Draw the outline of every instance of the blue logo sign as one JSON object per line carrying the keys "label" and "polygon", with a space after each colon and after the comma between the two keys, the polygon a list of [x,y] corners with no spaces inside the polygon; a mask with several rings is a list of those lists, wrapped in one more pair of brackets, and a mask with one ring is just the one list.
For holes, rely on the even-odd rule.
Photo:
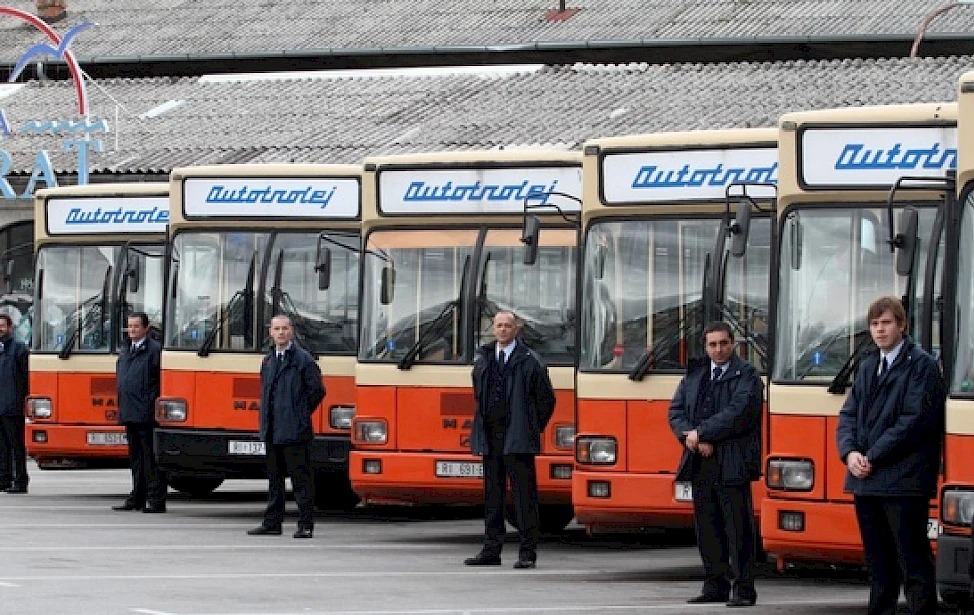
{"label": "blue logo sign", "polygon": [[326,208],[337,190],[337,185],[329,190],[315,189],[311,186],[299,189],[275,189],[268,185],[261,188],[253,188],[249,186],[243,186],[237,189],[229,189],[222,185],[213,185],[203,202],[210,204],[252,204],[256,203],[277,204],[306,204],[319,206],[321,210]]}
{"label": "blue logo sign", "polygon": [[451,180],[440,185],[430,184],[423,181],[410,182],[402,198],[404,202],[450,202],[463,201],[522,202],[529,197],[534,204],[547,204],[551,192],[555,190],[559,180],[555,180],[548,184],[531,184],[528,179],[519,183],[502,185],[496,184],[487,184],[477,181],[472,184],[455,184]]}
{"label": "blue logo sign", "polygon": [[169,218],[169,211],[155,207],[147,209],[125,209],[120,207],[116,209],[103,210],[99,208],[89,211],[84,211],[79,208],[72,208],[68,213],[65,220],[65,225],[92,225],[115,224],[168,224]]}
{"label": "blue logo sign", "polygon": [[693,168],[687,163],[679,169],[664,169],[657,165],[645,165],[640,168],[632,182],[631,188],[639,189],[717,187],[724,186],[737,182],[776,183],[778,164],[774,163],[769,166],[733,167],[721,164],[711,167]]}
{"label": "blue logo sign", "polygon": [[957,162],[957,148],[947,148],[936,142],[928,147],[904,149],[900,142],[887,149],[867,149],[864,143],[850,143],[844,146],[834,165],[834,170],[882,170],[955,169]]}

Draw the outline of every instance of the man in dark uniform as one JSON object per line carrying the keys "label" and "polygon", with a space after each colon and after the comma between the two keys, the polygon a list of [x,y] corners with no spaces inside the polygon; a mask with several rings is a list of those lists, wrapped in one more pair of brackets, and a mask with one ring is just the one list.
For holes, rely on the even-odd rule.
{"label": "man in dark uniform", "polygon": [[754,606],[757,597],[754,582],[754,563],[756,548],[756,530],[751,489],[751,483],[759,478],[761,465],[761,431],[763,384],[756,369],[734,353],[734,336],[729,326],[721,321],[707,325],[704,334],[705,347],[709,360],[692,360],[671,402],[669,417],[671,429],[685,447],[675,480],[691,482],[697,540],[705,572],[705,580],[701,594],[687,601],[691,603],[725,602],[730,607]]}
{"label": "man in dark uniform", "polygon": [[272,318],[269,332],[275,347],[264,357],[261,368],[260,439],[266,443],[266,466],[269,482],[268,501],[262,524],[246,533],[250,535],[281,535],[285,509],[285,476],[290,475],[296,503],[299,509],[298,526],[293,538],[312,538],[314,523],[314,480],[310,449],[313,436],[311,416],[326,395],[320,370],[312,355],[293,343],[293,330],[290,318],[285,315],[277,315]]}
{"label": "man in dark uniform", "polygon": [[3,380],[0,390],[0,490],[13,494],[27,494],[28,478],[26,465],[25,424],[24,406],[28,391],[28,351],[24,344],[13,338],[13,320],[7,313],[0,313],[0,376]]}
{"label": "man in dark uniform", "polygon": [[482,346],[476,355],[472,376],[477,407],[470,439],[472,452],[483,457],[485,510],[485,542],[480,554],[463,561],[470,566],[499,565],[505,531],[504,508],[507,479],[511,481],[514,507],[520,542],[519,558],[513,567],[520,569],[535,568],[537,558],[537,546],[540,536],[535,456],[541,452],[541,433],[553,415],[555,404],[555,397],[546,366],[541,357],[516,338],[517,324],[515,315],[509,311],[500,311],[495,315],[493,326],[495,341]]}
{"label": "man in dark uniform", "polygon": [[154,405],[160,393],[160,368],[161,346],[159,342],[149,337],[149,318],[144,312],[130,314],[127,320],[128,340],[121,345],[116,371],[118,410],[119,423],[125,426],[133,484],[132,490],[124,503],[112,508],[119,511],[142,510],[146,513],[166,513],[166,480],[163,472],[159,469],[154,452],[154,430],[157,425],[154,418]]}
{"label": "man in dark uniform", "polygon": [[907,337],[907,317],[901,302],[894,297],[881,297],[870,305],[867,314],[870,333],[878,349],[866,353],[861,360],[852,388],[840,412],[836,436],[839,455],[848,468],[844,490],[852,493],[871,585],[868,615],[891,615],[895,612],[902,584],[910,614],[933,615],[937,610],[935,565],[927,533],[930,498],[936,494],[945,417],[946,387],[936,361]]}

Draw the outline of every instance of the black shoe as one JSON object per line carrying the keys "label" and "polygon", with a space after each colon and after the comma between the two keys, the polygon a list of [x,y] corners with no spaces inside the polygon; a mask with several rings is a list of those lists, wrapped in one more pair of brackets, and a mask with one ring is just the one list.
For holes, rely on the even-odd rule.
{"label": "black shoe", "polygon": [[279,526],[268,526],[262,525],[258,527],[247,531],[248,535],[256,536],[263,535],[282,535],[282,528]]}
{"label": "black shoe", "polygon": [[26,486],[13,486],[6,489],[5,492],[9,494],[25,494],[29,492]]}
{"label": "black shoe", "polygon": [[152,504],[148,505],[143,509],[143,513],[166,513],[166,506],[163,502],[158,504]]}
{"label": "black shoe", "polygon": [[528,558],[519,558],[512,567],[515,569],[531,569],[536,568],[536,559]]}
{"label": "black shoe", "polygon": [[501,559],[499,555],[492,555],[484,553],[481,553],[475,556],[464,560],[464,564],[468,566],[497,566],[501,565]]}
{"label": "black shoe", "polygon": [[723,603],[728,602],[728,596],[726,595],[704,593],[687,600],[687,603],[691,604],[710,603]]}
{"label": "black shoe", "polygon": [[744,597],[740,596],[735,596],[726,602],[726,607],[750,607],[756,605],[756,596],[748,596]]}
{"label": "black shoe", "polygon": [[[292,535],[296,539],[304,539],[313,537],[313,528],[298,528],[296,532]],[[277,532],[280,533],[280,530]]]}
{"label": "black shoe", "polygon": [[126,502],[121,505],[112,506],[112,510],[117,511],[127,511],[142,510],[144,507],[144,505],[139,505],[128,502]]}

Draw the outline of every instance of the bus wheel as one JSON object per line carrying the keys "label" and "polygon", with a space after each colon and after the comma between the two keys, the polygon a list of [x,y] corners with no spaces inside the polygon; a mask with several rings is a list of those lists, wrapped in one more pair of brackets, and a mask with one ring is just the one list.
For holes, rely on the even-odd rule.
{"label": "bus wheel", "polygon": [[[556,533],[562,531],[571,522],[574,517],[573,509],[571,505],[543,504],[539,506],[539,522],[541,533]],[[505,518],[508,524],[517,529],[516,517],[512,502],[509,501],[505,503]]]}
{"label": "bus wheel", "polygon": [[224,477],[181,475],[177,475],[168,477],[169,486],[177,491],[187,494],[194,497],[202,497],[210,494],[224,482]]}
{"label": "bus wheel", "polygon": [[349,510],[355,507],[360,501],[359,496],[353,491],[347,474],[340,472],[320,472],[315,475],[315,503],[318,508],[325,510]]}

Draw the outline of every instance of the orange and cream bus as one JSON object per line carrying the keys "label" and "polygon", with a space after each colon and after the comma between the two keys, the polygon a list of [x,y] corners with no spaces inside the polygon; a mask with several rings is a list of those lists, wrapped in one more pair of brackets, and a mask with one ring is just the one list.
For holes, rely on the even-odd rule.
{"label": "orange and cream bus", "polygon": [[312,460],[318,481],[317,500],[324,507],[346,507],[358,501],[348,487],[349,428],[355,411],[354,365],[357,346],[361,169],[358,165],[297,165],[227,165],[175,169],[171,175],[171,221],[160,400],[157,405],[156,453],[174,488],[196,495],[210,492],[228,478],[255,478],[265,474],[265,443],[258,439],[260,392],[259,366],[271,343],[266,329],[274,313],[288,314],[293,322],[296,342],[317,357],[328,394],[313,419]]}
{"label": "orange and cream bus", "polygon": [[[740,354],[765,373],[773,199],[777,168],[776,131],[772,129],[737,129],[640,135],[592,140],[584,146],[583,251],[575,452],[572,496],[577,519],[589,532],[626,531],[647,527],[692,527],[691,485],[673,481],[682,451],[667,422],[670,403],[690,358],[704,356],[703,331],[708,321],[722,318],[734,328]],[[739,259],[726,253],[732,239],[728,194],[752,196],[754,205],[765,203],[748,225],[750,249]],[[749,214],[753,203],[744,199]]]}
{"label": "orange and cream bus", "polygon": [[127,443],[124,428],[117,424],[115,366],[128,314],[135,311],[148,313],[153,336],[161,331],[165,260],[165,235],[169,209],[167,183],[122,183],[53,188],[39,191],[35,196],[35,252],[34,303],[31,319],[30,395],[27,402],[26,450],[41,468],[128,467]]}
{"label": "orange and cream bus", "polygon": [[945,346],[945,361],[949,387],[946,415],[946,430],[944,446],[944,481],[940,504],[942,532],[938,539],[937,560],[938,589],[943,602],[954,605],[969,603],[971,583],[970,568],[972,553],[971,529],[974,516],[974,382],[974,240],[974,117],[974,72],[968,72],[960,78],[958,97],[958,161],[956,179],[956,192],[959,196],[953,211],[949,207],[946,217],[946,259],[949,265],[944,268],[949,281],[945,281],[943,295],[945,332],[953,336]]}
{"label": "orange and cream bus", "polygon": [[[766,461],[767,496],[762,503],[761,532],[765,551],[776,557],[779,568],[796,559],[857,564],[863,561],[861,541],[851,495],[844,492],[845,465],[838,456],[835,433],[840,412],[858,359],[872,344],[865,313],[870,303],[880,295],[904,297],[911,335],[921,346],[939,356],[941,352],[939,307],[940,272],[943,268],[944,180],[957,165],[957,104],[922,104],[838,109],[787,114],[780,119],[778,203],[779,220],[776,285],[772,298],[775,313],[773,374],[770,389],[770,438]],[[936,501],[932,501],[929,528],[931,540],[938,536]]]}
{"label": "orange and cream bus", "polygon": [[[357,411],[353,424],[350,472],[353,488],[367,503],[470,504],[483,502],[482,461],[469,453],[469,438],[475,407],[470,375],[476,348],[492,340],[491,321],[498,309],[513,310],[523,322],[520,337],[547,361],[557,399],[555,413],[543,435],[542,452],[537,458],[542,527],[562,529],[572,518],[570,495],[574,422],[575,304],[578,200],[581,196],[580,154],[553,150],[509,150],[412,155],[366,159],[364,176],[361,341],[356,369]],[[524,264],[526,246],[520,240],[526,200],[544,227],[535,265]]]}

